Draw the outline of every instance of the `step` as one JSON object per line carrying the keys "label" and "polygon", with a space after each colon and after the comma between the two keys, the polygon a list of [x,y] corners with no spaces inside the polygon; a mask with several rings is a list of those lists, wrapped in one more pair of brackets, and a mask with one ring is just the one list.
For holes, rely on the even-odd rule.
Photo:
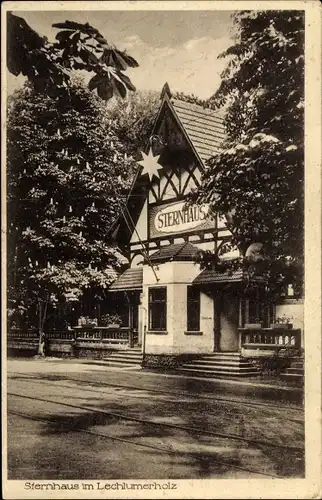
{"label": "step", "polygon": [[304,378],[302,374],[294,373],[282,373],[281,376],[281,378],[287,380],[285,379],[294,380],[304,380]]}
{"label": "step", "polygon": [[292,374],[298,374],[302,376],[304,375],[304,368],[295,368],[292,366],[288,368],[285,371],[285,373]]}
{"label": "step", "polygon": [[142,362],[142,358],[135,359],[131,358],[129,358],[123,357],[125,358],[109,356],[104,358],[106,361],[110,361],[109,360],[117,362],[117,361],[127,363],[140,363]]}
{"label": "step", "polygon": [[234,377],[244,377],[259,376],[260,374],[258,371],[250,370],[246,372],[239,372],[233,373],[230,371],[226,371],[222,370],[218,371],[214,370],[210,371],[206,371],[201,369],[181,368],[176,371],[199,376],[212,377],[224,377],[229,378],[233,376]]}
{"label": "step", "polygon": [[235,363],[244,362],[245,360],[244,358],[238,357],[240,358],[234,357],[208,357],[201,357],[199,358],[194,358],[192,361],[196,360],[201,361],[202,360],[209,363],[214,362],[228,362]]}
{"label": "step", "polygon": [[197,359],[202,359],[206,361],[230,361],[237,362],[245,359],[240,356],[203,356],[199,358],[194,358]]}
{"label": "step", "polygon": [[295,368],[304,369],[304,363],[302,362],[292,362],[291,365],[292,368]]}
{"label": "step", "polygon": [[224,362],[235,363],[235,364],[246,361],[244,359],[240,357],[241,358],[234,357],[236,358],[230,357],[213,357],[209,358],[203,357],[199,357],[201,358],[194,358],[194,360],[199,361],[204,361],[208,363],[217,362]]}
{"label": "step", "polygon": [[183,363],[182,368],[187,369],[195,369],[207,371],[221,371],[240,372],[251,371],[255,371],[255,368],[251,365],[245,366],[239,367],[241,366],[209,366],[198,364],[184,364]]}
{"label": "step", "polygon": [[142,357],[142,353],[130,353],[126,351],[122,352],[123,351],[115,351],[117,352],[113,352],[109,355],[118,356],[123,356],[131,358],[138,358]]}
{"label": "step", "polygon": [[291,385],[293,385],[299,387],[303,387],[304,385],[304,379],[302,376],[298,376],[292,375],[282,374],[284,375],[281,375],[280,379],[286,383],[288,383]]}
{"label": "step", "polygon": [[220,352],[216,353],[213,353],[201,355],[206,358],[219,357],[228,357],[237,358],[241,357],[241,353],[239,352]]}
{"label": "step", "polygon": [[233,360],[235,361],[229,360],[208,360],[201,358],[202,359],[198,359],[190,361],[184,364],[193,364],[197,363],[198,364],[202,364],[206,366],[222,365],[227,366],[239,366],[250,365],[252,364],[248,362],[243,360]]}
{"label": "step", "polygon": [[141,364],[137,363],[128,363],[116,362],[108,360],[103,360],[105,361],[104,365],[114,367],[125,367],[123,368],[130,367],[134,367],[141,368]]}
{"label": "step", "polygon": [[107,363],[116,363],[114,364],[120,363],[126,365],[141,365],[142,361],[141,359],[136,360],[130,359],[122,359],[108,358],[104,358],[103,361],[105,361]]}
{"label": "step", "polygon": [[121,357],[133,358],[134,359],[141,358],[143,354],[139,353],[132,354],[125,351],[126,352],[121,352],[117,351],[119,352],[114,352],[110,354],[110,356]]}

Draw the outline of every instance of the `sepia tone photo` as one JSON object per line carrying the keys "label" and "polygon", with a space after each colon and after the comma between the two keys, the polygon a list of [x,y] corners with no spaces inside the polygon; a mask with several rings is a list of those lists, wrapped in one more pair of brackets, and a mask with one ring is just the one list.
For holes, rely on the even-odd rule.
{"label": "sepia tone photo", "polygon": [[[244,8],[224,1],[219,9],[202,2],[186,2],[183,8],[168,8],[165,1],[138,5],[119,2],[97,8],[60,7],[54,2],[43,2],[44,10],[20,1],[3,10],[2,22],[6,29],[5,100],[6,126],[3,222],[5,246],[5,372],[6,388],[5,465],[3,473],[8,498],[13,498],[9,485],[19,484],[19,498],[96,498],[218,498],[220,480],[264,481],[291,480],[294,485],[309,478],[304,406],[312,401],[308,393],[307,352],[307,334],[316,335],[319,350],[320,332],[309,326],[316,316],[306,313],[310,275],[304,255],[306,240],[305,206],[310,205],[305,187],[307,173],[306,140],[306,33],[308,9],[299,1],[290,7]],[[212,480],[211,490],[182,489],[186,481]],[[251,498],[249,491],[236,489],[236,498]],[[315,365],[318,384],[321,365]]]}

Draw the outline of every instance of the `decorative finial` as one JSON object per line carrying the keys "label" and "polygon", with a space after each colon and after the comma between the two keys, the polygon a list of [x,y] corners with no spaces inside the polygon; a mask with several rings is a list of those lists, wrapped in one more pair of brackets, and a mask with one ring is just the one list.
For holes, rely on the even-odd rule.
{"label": "decorative finial", "polygon": [[166,94],[170,99],[172,96],[170,89],[169,84],[166,82],[163,87],[162,89],[160,98],[163,99]]}

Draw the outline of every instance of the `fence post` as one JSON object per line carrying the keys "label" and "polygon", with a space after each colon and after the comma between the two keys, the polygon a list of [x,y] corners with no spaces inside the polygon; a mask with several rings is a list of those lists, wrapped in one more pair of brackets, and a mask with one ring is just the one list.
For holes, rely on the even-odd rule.
{"label": "fence post", "polygon": [[239,345],[239,351],[241,351],[242,345],[242,339],[243,331],[242,333],[240,329],[239,332],[239,343],[238,341]]}
{"label": "fence post", "polygon": [[134,345],[133,333],[133,329],[131,328],[129,328],[129,346],[131,349]]}

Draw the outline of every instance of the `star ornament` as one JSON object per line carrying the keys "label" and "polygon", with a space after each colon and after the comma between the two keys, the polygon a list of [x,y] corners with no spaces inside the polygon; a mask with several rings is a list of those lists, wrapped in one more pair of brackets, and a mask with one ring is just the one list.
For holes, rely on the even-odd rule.
{"label": "star ornament", "polygon": [[160,177],[160,175],[158,171],[159,170],[163,168],[158,162],[160,155],[154,156],[153,155],[152,151],[151,149],[147,155],[143,152],[141,152],[142,158],[143,159],[137,163],[143,167],[142,173],[141,171],[141,176],[147,174],[148,174],[150,182],[152,180],[153,176]]}

